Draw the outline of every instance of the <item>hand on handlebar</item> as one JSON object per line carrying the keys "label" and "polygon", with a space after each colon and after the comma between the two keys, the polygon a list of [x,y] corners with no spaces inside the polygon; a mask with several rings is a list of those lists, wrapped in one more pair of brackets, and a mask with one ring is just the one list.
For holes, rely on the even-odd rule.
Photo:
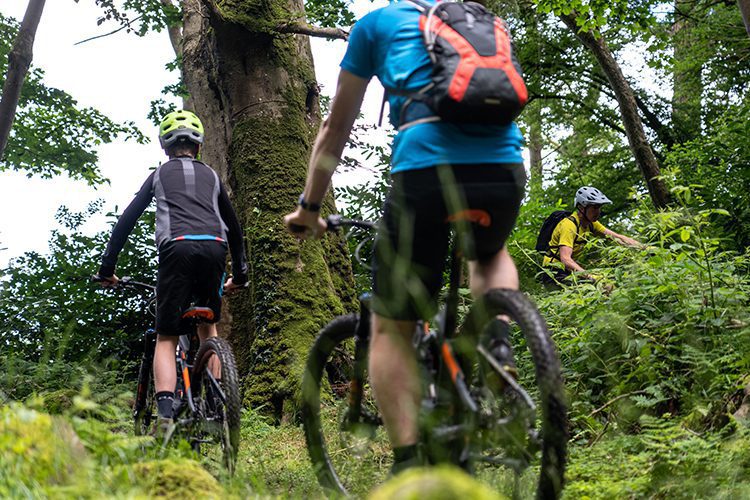
{"label": "hand on handlebar", "polygon": [[300,239],[305,239],[311,236],[314,238],[320,238],[326,232],[327,224],[325,220],[320,217],[318,213],[307,211],[298,206],[297,210],[285,216],[283,220],[284,225],[296,236]]}
{"label": "hand on handlebar", "polygon": [[224,294],[231,295],[248,287],[249,281],[245,283],[240,285],[234,284],[232,276],[225,282],[223,289]]}
{"label": "hand on handlebar", "polygon": [[108,277],[103,277],[97,274],[92,276],[91,280],[94,282],[98,282],[101,286],[106,288],[115,287],[120,283],[120,278],[113,274],[112,276]]}

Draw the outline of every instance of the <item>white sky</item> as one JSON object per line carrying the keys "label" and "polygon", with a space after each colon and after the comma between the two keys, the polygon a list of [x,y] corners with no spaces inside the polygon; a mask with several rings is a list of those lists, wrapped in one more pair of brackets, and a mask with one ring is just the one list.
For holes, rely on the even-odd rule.
{"label": "white sky", "polygon": [[[29,178],[14,172],[0,172],[0,249],[0,267],[4,267],[9,259],[30,250],[46,251],[50,230],[57,227],[53,216],[61,204],[75,210],[83,210],[91,201],[101,198],[105,199],[105,213],[117,206],[122,211],[149,173],[149,168],[163,161],[164,157],[154,134],[154,127],[146,117],[151,100],[161,97],[161,88],[176,81],[176,75],[168,73],[163,66],[174,58],[166,33],[154,33],[142,38],[123,32],[76,46],[78,41],[114,30],[116,26],[107,24],[97,27],[96,22],[101,13],[92,0],[53,0],[47,1],[36,36],[32,65],[45,71],[44,84],[67,91],[84,107],[94,107],[115,121],[134,121],[153,141],[146,145],[120,141],[99,148],[99,165],[103,174],[111,180],[111,184],[90,189],[83,181],[72,181],[62,177],[49,180]],[[318,80],[325,95],[333,95],[339,66],[346,47],[345,42],[312,39],[312,47]],[[374,80],[368,91],[363,108],[366,123],[377,123],[383,88]],[[1,0],[0,13],[22,20],[28,0]],[[353,9],[357,17],[386,4],[386,0],[356,0]],[[83,230],[92,233],[103,227],[103,219],[99,218]],[[337,184],[354,180],[339,177]]]}

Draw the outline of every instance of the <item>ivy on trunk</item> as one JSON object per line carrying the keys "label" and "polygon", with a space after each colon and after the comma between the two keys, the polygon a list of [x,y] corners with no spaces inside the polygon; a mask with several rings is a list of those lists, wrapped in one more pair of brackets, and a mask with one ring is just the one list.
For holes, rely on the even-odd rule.
{"label": "ivy on trunk", "polygon": [[[345,244],[339,236],[327,235],[321,242],[300,242],[283,229],[281,216],[291,210],[304,185],[308,158],[320,120],[318,90],[308,37],[289,33],[279,33],[277,27],[305,9],[298,0],[236,0],[228,1],[187,0],[183,1],[183,77],[195,112],[202,118],[207,130],[203,158],[220,173],[231,191],[233,202],[245,229],[250,266],[250,292],[230,300],[224,333],[232,343],[244,383],[245,402],[254,406],[264,405],[278,418],[294,414],[300,394],[299,387],[307,351],[318,330],[333,317],[355,307],[351,266]],[[336,211],[331,193],[323,203],[324,214]]]}

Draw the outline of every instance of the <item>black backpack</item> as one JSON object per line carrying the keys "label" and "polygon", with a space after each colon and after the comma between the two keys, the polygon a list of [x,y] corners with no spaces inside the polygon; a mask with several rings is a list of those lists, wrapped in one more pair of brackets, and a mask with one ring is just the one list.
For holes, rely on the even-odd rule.
{"label": "black backpack", "polygon": [[564,210],[560,210],[552,213],[545,219],[541,227],[537,240],[535,249],[539,252],[546,253],[551,249],[549,244],[553,233],[558,224],[565,218],[569,218],[576,224],[576,232],[579,228],[579,225],[575,218],[571,217],[572,212]]}
{"label": "black backpack", "polygon": [[428,53],[433,63],[431,83],[415,92],[387,88],[387,93],[409,97],[400,110],[399,129],[417,123],[443,120],[447,122],[495,125],[507,125],[519,115],[528,100],[528,94],[522,75],[522,71],[514,54],[510,34],[504,21],[478,3],[446,1],[432,5],[422,0],[409,0],[421,13],[419,21]]}

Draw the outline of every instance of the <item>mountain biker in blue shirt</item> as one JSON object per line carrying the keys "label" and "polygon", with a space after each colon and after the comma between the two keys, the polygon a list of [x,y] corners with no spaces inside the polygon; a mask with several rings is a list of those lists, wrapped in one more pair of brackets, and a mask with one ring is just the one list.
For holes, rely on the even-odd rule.
{"label": "mountain biker in blue shirt", "polygon": [[[373,307],[369,368],[372,387],[394,450],[394,472],[419,463],[417,415],[421,397],[418,371],[411,339],[417,320],[430,317],[435,312],[449,241],[449,216],[468,208],[489,214],[486,224],[472,224],[473,244],[463,250],[469,261],[471,292],[477,297],[494,288],[518,289],[517,270],[504,245],[518,214],[526,179],[521,154],[523,138],[515,123],[506,126],[457,124],[422,119],[405,127],[399,112],[406,97],[390,94],[390,121],[399,131],[392,144],[392,183],[378,231],[373,266]],[[359,20],[352,30],[329,115],[321,127],[311,155],[306,185],[296,211],[283,218],[287,227],[302,226],[308,229],[299,237],[319,237],[325,232],[325,222],[317,213],[347,141],[370,79],[375,75],[386,88],[415,91],[430,82],[431,64],[419,26],[419,11],[410,2],[398,2],[376,10]],[[508,368],[514,364],[507,334],[507,323],[497,321],[497,343],[493,351]]]}
{"label": "mountain biker in blue shirt", "polygon": [[[242,230],[223,184],[214,170],[196,159],[203,141],[204,130],[199,118],[190,111],[181,110],[168,113],[160,124],[160,143],[170,159],[151,174],[118,220],[104,254],[98,276],[104,279],[104,286],[115,286],[119,280],[114,273],[118,256],[137,220],[154,198],[156,202],[156,241],[159,257],[156,291],[158,298],[156,316],[157,341],[154,357],[154,379],[159,419],[155,430],[165,431],[172,421],[176,371],[175,354],[179,335],[190,332],[180,318],[193,299],[196,305],[207,307],[213,310],[213,321],[197,325],[200,341],[217,336],[216,324],[220,318],[222,289],[230,294],[248,283],[248,266],[245,254]],[[231,252],[234,275],[224,282],[227,247]]]}

